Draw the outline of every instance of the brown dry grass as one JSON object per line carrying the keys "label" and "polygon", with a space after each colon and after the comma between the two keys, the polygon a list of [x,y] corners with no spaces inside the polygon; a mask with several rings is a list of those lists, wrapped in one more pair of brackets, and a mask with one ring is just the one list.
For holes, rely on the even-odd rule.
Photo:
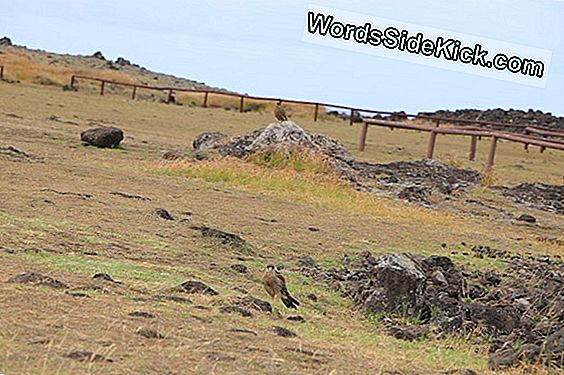
{"label": "brown dry grass", "polygon": [[[470,368],[487,375],[485,352],[462,337],[406,343],[385,335],[382,328],[356,311],[348,300],[300,274],[295,261],[306,254],[329,264],[337,264],[342,255],[368,250],[378,254],[391,251],[449,255],[451,250],[464,251],[461,241],[521,252],[563,254],[562,244],[545,239],[562,237],[564,222],[559,216],[513,205],[494,192],[480,188],[469,196],[515,213],[532,213],[542,225],[526,226],[504,221],[494,212],[481,215],[461,197],[453,205],[431,210],[392,200],[360,194],[326,174],[295,170],[294,165],[277,168],[256,159],[252,164],[229,159],[197,164],[158,164],[160,150],[189,150],[192,137],[203,131],[222,131],[235,136],[272,122],[270,113],[251,113],[133,101],[118,95],[96,96],[85,91],[65,92],[55,88],[0,83],[0,144],[11,145],[45,158],[44,163],[29,163],[0,158],[0,200],[0,270],[2,281],[27,269],[46,273],[84,291],[94,272],[107,272],[124,284],[104,284],[107,293],[86,290],[87,297],[75,297],[49,288],[0,283],[0,371],[8,374],[237,373],[319,373],[376,374],[394,370],[431,375],[447,369]],[[355,151],[358,130],[337,119],[313,123],[309,117],[296,116],[301,126],[341,139],[356,156],[365,160],[386,161],[417,158],[425,150],[425,134],[371,129],[366,153]],[[278,306],[276,315],[256,313],[252,319],[219,312],[220,308],[246,292],[256,297],[267,299],[259,280],[264,264],[285,262],[289,288],[304,303],[299,312],[307,321],[302,325],[284,320],[289,313]],[[496,167],[501,183],[537,180],[552,182],[564,158],[555,152],[525,154],[521,148],[502,142]],[[123,127],[127,137],[121,150],[101,150],[79,146],[78,133],[95,122]],[[200,279],[220,291],[218,297],[189,296],[191,304],[155,301],[154,295],[170,293],[170,288],[187,279]],[[202,238],[190,225],[206,225],[239,234],[249,242],[251,248],[235,249]],[[466,161],[466,139],[439,137],[437,158],[480,169],[480,164]],[[114,362],[81,363],[64,356],[73,350],[91,350],[109,356]],[[456,255],[455,259],[471,267],[504,268],[498,260],[482,260]],[[288,339],[271,335],[271,326],[280,324],[298,333],[298,338]],[[159,330],[166,339],[148,340],[134,333],[141,326]],[[153,213],[158,206],[168,209],[177,220],[165,222]],[[113,190],[150,197],[145,201],[110,195]],[[548,370],[532,367],[507,371],[510,375],[534,372],[548,374]],[[133,311],[154,312],[156,319],[132,318],[128,314]],[[250,273],[240,275],[229,267],[244,262]],[[52,114],[80,125],[45,121]],[[92,194],[90,199],[58,194],[54,191]],[[314,356],[289,351],[289,347],[312,349]],[[258,335],[235,334],[233,328],[250,329]],[[313,292],[320,298],[314,303],[305,296]]]}
{"label": "brown dry grass", "polygon": [[134,83],[134,80],[128,75],[118,71],[80,68],[64,67],[46,64],[35,61],[26,53],[16,49],[5,48],[2,54],[0,54],[0,65],[5,65],[6,77],[23,82],[48,85],[62,86],[69,83],[71,75],[84,75],[92,77],[129,83]]}

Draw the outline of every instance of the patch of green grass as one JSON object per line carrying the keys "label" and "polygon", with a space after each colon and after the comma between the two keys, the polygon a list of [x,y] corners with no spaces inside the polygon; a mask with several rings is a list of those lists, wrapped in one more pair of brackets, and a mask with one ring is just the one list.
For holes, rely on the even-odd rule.
{"label": "patch of green grass", "polygon": [[153,265],[139,265],[131,262],[105,259],[93,259],[88,257],[76,255],[62,255],[41,252],[37,253],[26,253],[19,256],[23,258],[32,261],[46,264],[47,265],[64,271],[90,275],[100,272],[104,272],[109,274],[116,279],[129,279],[138,281],[162,283],[175,284],[182,282],[183,278],[177,274],[170,272],[167,268]]}
{"label": "patch of green grass", "polygon": [[26,228],[31,230],[45,232],[52,234],[60,234],[69,229],[77,228],[75,224],[65,220],[57,220],[42,218],[27,218],[21,217],[0,211],[0,223]]}
{"label": "patch of green grass", "polygon": [[325,158],[319,155],[297,148],[292,148],[288,150],[281,150],[273,148],[268,150],[250,155],[247,160],[257,165],[280,170],[284,169],[289,170],[293,170],[299,172],[307,172],[329,174],[334,174],[334,170],[329,166]]}

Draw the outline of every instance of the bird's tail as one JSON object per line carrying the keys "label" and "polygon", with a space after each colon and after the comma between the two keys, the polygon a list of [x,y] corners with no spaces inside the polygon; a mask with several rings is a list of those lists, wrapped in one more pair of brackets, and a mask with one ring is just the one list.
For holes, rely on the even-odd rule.
{"label": "bird's tail", "polygon": [[300,304],[300,302],[293,297],[287,292],[282,295],[282,301],[287,308],[290,308],[297,309],[297,308]]}

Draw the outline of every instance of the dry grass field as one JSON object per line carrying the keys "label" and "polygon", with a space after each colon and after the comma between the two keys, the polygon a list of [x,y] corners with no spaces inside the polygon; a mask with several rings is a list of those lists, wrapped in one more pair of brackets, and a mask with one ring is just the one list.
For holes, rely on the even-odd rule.
{"label": "dry grass field", "polygon": [[[274,122],[268,106],[244,114],[231,110],[130,100],[127,95],[111,92],[102,97],[87,89],[68,93],[52,85],[0,83],[0,146],[12,146],[41,158],[20,160],[0,153],[0,374],[438,374],[466,368],[488,375],[486,349],[459,335],[408,342],[387,336],[380,324],[358,312],[349,300],[299,272],[298,259],[309,255],[324,264],[336,264],[342,256],[368,250],[379,255],[390,251],[448,255],[462,244],[481,245],[523,253],[564,255],[563,216],[514,205],[495,191],[479,187],[467,195],[515,214],[528,213],[537,217],[539,225],[516,224],[489,211],[486,216],[461,198],[430,210],[392,199],[360,193],[333,178],[306,171],[280,170],[235,160],[214,161],[197,164],[164,164],[158,160],[162,150],[190,151],[193,137],[204,131],[219,131],[232,135],[242,134]],[[359,126],[326,116],[315,124],[306,110],[296,110],[293,119],[304,128],[339,139],[360,160],[383,162],[423,158],[428,137],[424,133],[370,128],[366,152],[356,152]],[[523,148],[503,141],[498,147],[494,183],[511,185],[526,181],[561,184],[564,153]],[[246,295],[268,300],[261,283],[262,271],[268,263],[282,263],[290,290],[303,304],[297,313],[305,319],[304,324],[285,319],[293,313],[277,303],[273,314],[254,311],[252,318],[223,312],[221,308]],[[436,158],[452,165],[482,170],[488,142],[480,142],[477,162],[467,161],[468,140],[455,137],[438,137]],[[81,145],[79,133],[97,123],[122,128],[127,136],[119,149],[98,149]],[[66,290],[6,282],[10,277],[32,270],[54,277],[69,286]],[[249,243],[241,249],[203,237],[191,227],[203,225],[235,233]],[[203,281],[220,293],[216,296],[177,294],[172,289],[190,279]],[[503,269],[502,261],[452,256],[470,268]],[[551,373],[535,365],[511,369],[508,374]],[[272,326],[282,326],[298,334],[293,339],[274,335]],[[93,361],[77,360],[76,350],[99,354]],[[108,273],[119,283],[91,279],[98,271]],[[164,220],[154,213],[159,207],[168,210],[176,220]],[[139,329],[158,331],[162,338],[145,338]],[[230,266],[244,263],[249,272],[240,274]],[[114,192],[140,196],[146,199],[130,199]],[[315,301],[306,298],[312,292],[319,298]],[[189,300],[171,299],[179,295]]]}

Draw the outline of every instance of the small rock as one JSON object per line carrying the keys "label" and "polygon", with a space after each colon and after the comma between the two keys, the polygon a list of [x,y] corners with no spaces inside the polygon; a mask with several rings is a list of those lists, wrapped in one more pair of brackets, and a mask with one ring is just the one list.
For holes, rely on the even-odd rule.
{"label": "small rock", "polygon": [[21,274],[13,277],[8,280],[8,283],[28,283],[36,285],[42,285],[50,287],[57,289],[65,289],[69,287],[66,284],[49,276],[40,274],[35,272],[25,272]]}
{"label": "small rock", "polygon": [[255,309],[256,310],[264,312],[272,313],[272,305],[268,302],[251,296],[247,296],[239,300],[237,303],[244,306]]}
{"label": "small rock", "polygon": [[499,352],[495,353],[491,355],[488,361],[488,367],[493,370],[497,370],[506,367],[510,367],[516,364],[518,360],[518,356],[514,349],[510,348]]}
{"label": "small rock", "polygon": [[278,336],[291,338],[292,337],[297,337],[297,334],[283,327],[278,326],[274,326],[273,329],[274,334]]}
{"label": "small rock", "polygon": [[102,362],[100,361],[109,362],[113,362],[113,360],[106,357],[100,354],[98,354],[88,351],[75,351],[68,353],[66,356],[69,358],[83,362]]}
{"label": "small rock", "polygon": [[196,294],[196,293],[213,296],[218,295],[216,291],[204,283],[199,281],[193,280],[189,280],[184,282],[179,286],[179,290],[186,293],[192,294]]}
{"label": "small rock", "polygon": [[135,312],[130,312],[128,315],[132,317],[148,318],[149,319],[155,318],[154,314],[148,312],[138,311],[133,311]]}
{"label": "small rock", "polygon": [[158,208],[156,211],[156,214],[160,217],[166,220],[170,220],[170,221],[174,220],[174,217],[166,210],[162,208]]}
{"label": "small rock", "polygon": [[145,328],[139,328],[135,333],[146,338],[151,339],[160,339],[164,338],[164,336],[156,331],[151,329]]}
{"label": "small rock", "polygon": [[534,216],[527,214],[522,214],[515,220],[520,221],[521,221],[533,224],[534,222],[535,224],[537,220],[536,219]]}
{"label": "small rock", "polygon": [[97,280],[101,280],[110,282],[118,284],[121,284],[121,281],[117,281],[112,278],[109,274],[105,273],[96,273],[92,278]]}
{"label": "small rock", "polygon": [[302,316],[296,315],[292,315],[294,316],[289,316],[288,315],[287,320],[297,322],[304,323],[305,321],[305,320]]}
{"label": "small rock", "polygon": [[229,314],[233,313],[237,313],[244,317],[252,317],[253,315],[250,311],[246,309],[236,305],[227,305],[229,306],[224,306],[220,308],[220,312]]}
{"label": "small rock", "polygon": [[311,226],[307,228],[309,229],[308,230],[312,232],[319,232],[320,230],[320,229],[316,227]]}
{"label": "small rock", "polygon": [[243,264],[234,264],[229,267],[237,272],[242,273],[248,273],[248,267]]}
{"label": "small rock", "polygon": [[317,302],[318,300],[318,299],[317,295],[313,293],[310,293],[306,295],[306,298],[314,302]]}

